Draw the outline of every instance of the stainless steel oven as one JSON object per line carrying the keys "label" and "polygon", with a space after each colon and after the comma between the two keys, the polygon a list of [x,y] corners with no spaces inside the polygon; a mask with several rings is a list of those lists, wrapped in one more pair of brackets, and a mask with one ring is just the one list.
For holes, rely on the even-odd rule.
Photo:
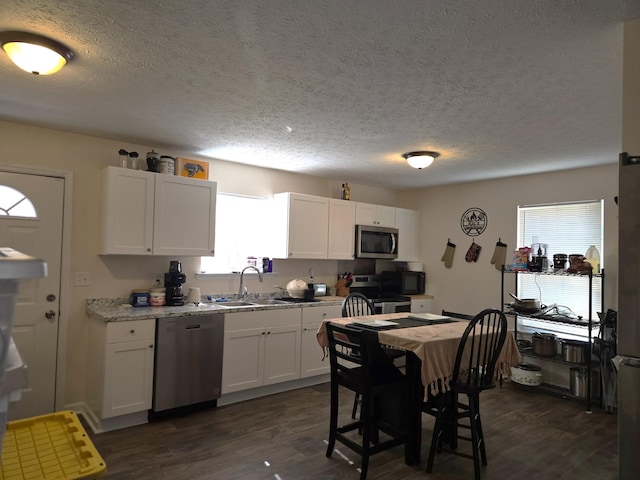
{"label": "stainless steel oven", "polygon": [[411,298],[406,296],[399,295],[395,293],[385,293],[381,286],[381,280],[379,275],[371,274],[354,274],[353,281],[349,291],[361,293],[367,297],[373,303],[376,314],[385,313],[410,312],[411,308]]}

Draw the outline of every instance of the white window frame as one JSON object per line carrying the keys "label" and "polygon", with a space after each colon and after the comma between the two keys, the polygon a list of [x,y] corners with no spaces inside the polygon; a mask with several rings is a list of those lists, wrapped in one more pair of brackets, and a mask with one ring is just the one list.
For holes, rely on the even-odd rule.
{"label": "white window frame", "polygon": [[247,264],[247,256],[264,257],[269,255],[270,245],[268,241],[270,198],[249,196],[230,193],[218,192],[216,196],[216,214],[215,257],[201,257],[201,264],[200,273],[205,274],[226,274],[240,272]]}

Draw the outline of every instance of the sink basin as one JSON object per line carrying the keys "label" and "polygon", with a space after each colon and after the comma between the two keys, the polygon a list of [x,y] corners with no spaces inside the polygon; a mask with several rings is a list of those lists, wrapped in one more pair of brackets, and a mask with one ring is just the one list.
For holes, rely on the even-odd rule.
{"label": "sink basin", "polygon": [[243,301],[229,301],[225,302],[219,302],[215,304],[222,307],[230,307],[249,306],[255,306],[256,304],[251,302]]}
{"label": "sink basin", "polygon": [[287,304],[288,302],[282,300],[274,299],[254,299],[256,300],[252,300],[252,303],[256,305],[270,305]]}

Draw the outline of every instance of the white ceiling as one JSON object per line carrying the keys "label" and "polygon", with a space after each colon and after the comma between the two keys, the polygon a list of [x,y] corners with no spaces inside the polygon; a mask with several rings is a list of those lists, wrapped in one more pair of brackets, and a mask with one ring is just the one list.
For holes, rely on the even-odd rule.
{"label": "white ceiling", "polygon": [[[198,155],[378,186],[410,188],[614,163],[621,148],[622,21],[640,17],[640,0],[335,0],[311,1],[287,0],[62,0],[52,1],[10,0],[3,2],[0,31],[15,30],[43,33],[73,48],[77,57],[57,75],[36,77],[18,70],[3,53],[0,57],[0,118],[132,142],[181,156]],[[425,148],[442,154],[431,167],[419,172],[409,167],[400,154]]]}

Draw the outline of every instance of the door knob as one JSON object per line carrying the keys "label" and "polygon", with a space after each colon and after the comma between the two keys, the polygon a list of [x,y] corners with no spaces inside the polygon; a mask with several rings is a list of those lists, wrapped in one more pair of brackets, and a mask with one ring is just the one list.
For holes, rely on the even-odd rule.
{"label": "door knob", "polygon": [[56,315],[56,312],[54,310],[50,310],[45,313],[45,317],[48,319],[54,319]]}

